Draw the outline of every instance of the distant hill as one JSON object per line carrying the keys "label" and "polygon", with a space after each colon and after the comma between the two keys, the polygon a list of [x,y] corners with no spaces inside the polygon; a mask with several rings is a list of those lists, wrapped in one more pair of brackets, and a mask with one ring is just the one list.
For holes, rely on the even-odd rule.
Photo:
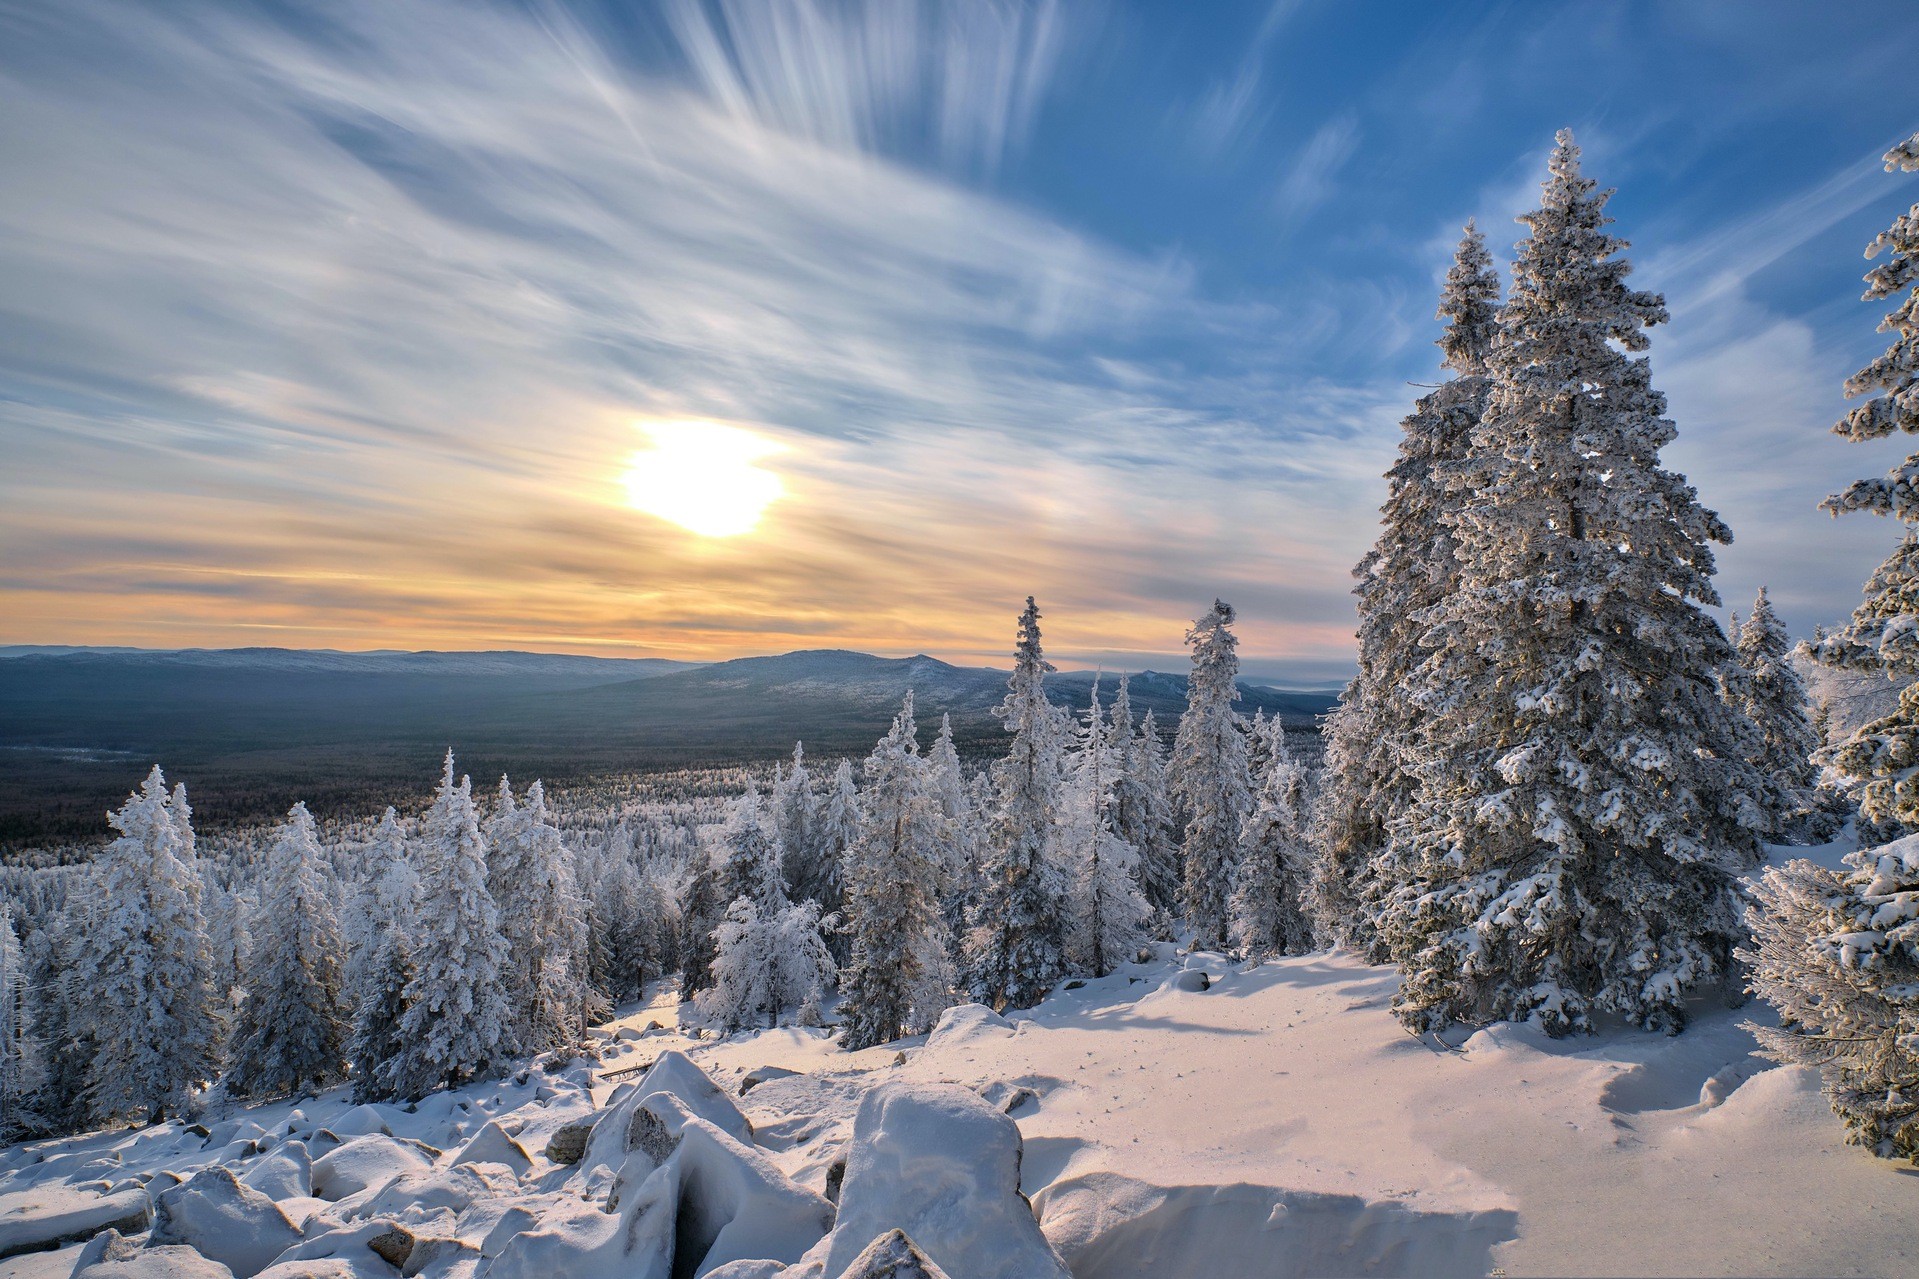
{"label": "distant hill", "polygon": [[[883,731],[907,690],[913,690],[926,739],[950,713],[962,751],[998,751],[1005,734],[990,712],[1006,691],[1007,671],[957,666],[926,656],[893,659],[840,650],[807,651],[709,664],[520,653],[346,653],[321,650],[127,650],[0,647],[0,847],[97,835],[104,809],[118,801],[154,761],[188,784],[197,813],[208,823],[265,819],[303,798],[317,811],[360,811],[418,800],[449,745],[473,776],[574,781],[610,773],[773,758],[803,739],[816,756],[864,752]],[[1242,684],[1243,711],[1275,714],[1304,729],[1333,704],[1331,693],[1279,691]],[[1129,677],[1135,714],[1151,709],[1169,732],[1185,704],[1185,677],[1144,671]],[[1071,671],[1048,678],[1053,701],[1076,710],[1085,706],[1093,675]],[[1110,673],[1102,683],[1108,703],[1117,681]]]}

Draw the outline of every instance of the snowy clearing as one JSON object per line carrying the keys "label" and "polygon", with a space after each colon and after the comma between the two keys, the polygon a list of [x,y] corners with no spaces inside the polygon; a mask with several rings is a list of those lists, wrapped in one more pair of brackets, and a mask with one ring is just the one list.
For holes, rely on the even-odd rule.
{"label": "snowy clearing", "polygon": [[[584,1273],[617,1218],[582,1200],[637,1178],[588,1153],[572,1168],[546,1155],[554,1133],[614,1100],[665,1049],[681,1049],[720,1086],[713,1094],[673,1063],[654,1075],[679,1099],[680,1125],[704,1133],[701,1203],[731,1205],[739,1226],[704,1230],[705,1258],[723,1241],[735,1275],[790,1273],[742,1260],[767,1254],[789,1263],[817,1244],[826,1221],[795,1238],[795,1217],[826,1201],[836,1165],[847,1157],[861,1103],[877,1085],[959,1084],[1011,1109],[1023,1141],[1019,1179],[1046,1238],[1079,1279],[1236,1275],[1648,1275],[1902,1275],[1919,1266],[1919,1176],[1845,1144],[1810,1070],[1767,1067],[1738,1023],[1756,1011],[1702,1007],[1685,1035],[1669,1038],[1626,1028],[1563,1042],[1511,1024],[1479,1031],[1454,1048],[1408,1036],[1386,1009],[1397,977],[1336,953],[1243,966],[1162,946],[1155,959],[1064,991],[1009,1021],[963,1005],[929,1037],[845,1054],[820,1030],[787,1028],[700,1042],[680,1033],[671,991],[608,1024],[606,1057],[588,1091],[584,1066],[433,1096],[417,1107],[353,1107],[338,1089],[317,1100],[237,1111],[203,1136],[174,1125],[17,1147],[0,1164],[6,1239],[19,1240],[30,1202],[57,1209],[39,1237],[57,1239],[90,1203],[95,1224],[124,1219],[128,1189],[143,1184],[152,1195],[212,1164],[231,1168],[245,1188],[199,1213],[226,1222],[207,1251],[239,1259],[292,1222],[305,1237],[263,1274],[395,1275],[371,1245],[391,1220],[440,1250],[413,1274]],[[981,1274],[992,1258],[961,1258],[933,1224],[885,1219],[906,1209],[868,1191],[856,1206],[862,1232],[900,1226],[948,1274]],[[5,1276],[70,1276],[84,1245],[0,1260]],[[736,1144],[721,1093],[737,1098],[759,1155]],[[910,1178],[884,1149],[865,1154],[893,1170],[864,1184]],[[872,1242],[847,1238],[830,1249],[837,1265]],[[822,1256],[790,1274],[835,1275]],[[683,1259],[658,1274],[700,1274]],[[937,1147],[937,1125],[913,1140]]]}

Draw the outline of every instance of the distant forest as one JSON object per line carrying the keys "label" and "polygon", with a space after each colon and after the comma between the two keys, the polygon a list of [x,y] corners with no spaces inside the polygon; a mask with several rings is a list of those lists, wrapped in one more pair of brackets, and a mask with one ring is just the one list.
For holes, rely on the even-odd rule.
{"label": "distant forest", "polygon": [[[888,724],[910,688],[930,722],[950,713],[957,747],[968,758],[1003,752],[1005,732],[990,712],[1005,693],[1007,672],[954,666],[928,657],[889,659],[842,651],[803,652],[698,666],[679,663],[556,658],[538,654],[327,654],[273,649],[163,652],[84,650],[0,653],[0,856],[35,846],[105,838],[104,817],[156,762],[190,786],[197,821],[208,829],[274,820],[297,792],[319,814],[362,814],[410,801],[450,746],[477,778],[517,775],[569,786],[619,774],[768,761],[788,754],[799,739],[818,757],[865,753]],[[1291,729],[1312,733],[1337,698],[1330,692],[1282,692],[1242,684],[1243,712],[1279,714]],[[1133,675],[1133,700],[1170,729],[1185,706],[1186,676],[1146,672]],[[1048,696],[1063,707],[1084,708],[1093,675],[1069,671],[1050,682]]]}

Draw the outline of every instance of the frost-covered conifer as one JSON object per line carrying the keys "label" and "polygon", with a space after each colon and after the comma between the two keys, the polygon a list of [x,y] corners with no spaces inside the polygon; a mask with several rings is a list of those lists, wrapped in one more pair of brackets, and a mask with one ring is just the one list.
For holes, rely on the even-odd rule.
{"label": "frost-covered conifer", "polygon": [[944,872],[946,819],[928,785],[928,763],[919,753],[910,691],[888,731],[864,763],[860,832],[845,859],[847,931],[851,940],[851,960],[841,974],[842,1045],[850,1051],[927,1030],[953,1000],[954,975],[949,956],[950,940],[939,894]]}
{"label": "frost-covered conifer", "polygon": [[809,900],[793,905],[781,889],[761,898],[743,894],[731,903],[716,933],[711,987],[699,993],[695,1001],[698,1012],[728,1031],[776,1026],[781,1011],[808,1006],[816,1008],[836,977],[836,967],[821,935],[818,904]]}
{"label": "frost-covered conifer", "polygon": [[1740,706],[1760,730],[1760,749],[1751,761],[1771,786],[1771,838],[1790,836],[1813,805],[1818,769],[1812,757],[1821,745],[1808,716],[1809,700],[1803,682],[1791,663],[1787,632],[1771,606],[1765,588],[1761,586],[1748,619],[1737,629],[1736,650],[1746,675],[1737,693]]}
{"label": "frost-covered conifer", "polygon": [[[25,946],[31,979],[29,990],[31,1019],[40,1043],[40,1086],[34,1107],[48,1132],[69,1132],[90,1126],[95,1117],[87,1091],[96,1055],[92,966],[95,957],[88,943],[89,925],[103,914],[97,895],[89,891],[69,899],[62,910],[32,935]],[[92,888],[90,877],[82,882]]]}
{"label": "frost-covered conifer", "polygon": [[1019,620],[1015,665],[1007,695],[995,713],[1014,737],[1009,754],[991,766],[994,795],[977,896],[963,950],[965,984],[977,1000],[997,1009],[1031,1007],[1043,997],[1062,972],[1064,960],[1063,879],[1054,860],[1051,840],[1057,823],[1067,716],[1045,698],[1043,676],[1054,668],[1043,657],[1038,608],[1030,595]]}
{"label": "frost-covered conifer", "polygon": [[1259,761],[1253,808],[1243,827],[1232,905],[1234,943],[1250,958],[1306,953],[1314,947],[1314,926],[1304,902],[1315,861],[1305,830],[1307,780],[1305,770],[1290,756],[1281,719],[1277,714],[1259,726],[1257,757]]}
{"label": "frost-covered conifer", "polygon": [[789,769],[777,775],[770,797],[771,819],[774,833],[783,849],[785,885],[788,895],[803,897],[800,886],[818,877],[812,864],[819,855],[817,832],[820,799],[811,772],[805,764],[803,744],[796,742]]}
{"label": "frost-covered conifer", "polygon": [[251,932],[255,940],[244,983],[247,994],[237,1025],[227,1079],[228,1090],[239,1096],[272,1097],[325,1088],[344,1075],[350,1011],[343,986],[344,941],[322,867],[313,819],[303,803],[296,803],[276,834]]}
{"label": "frost-covered conifer", "polygon": [[1724,977],[1739,928],[1734,875],[1759,859],[1765,784],[1749,763],[1757,730],[1721,696],[1737,657],[1704,606],[1717,604],[1711,544],[1730,541],[1729,530],[1657,456],[1675,434],[1643,358],[1644,328],[1667,318],[1661,298],[1627,288],[1624,243],[1604,232],[1607,194],[1582,175],[1570,133],[1560,133],[1540,210],[1530,213],[1490,358],[1493,387],[1469,457],[1443,468],[1448,491],[1464,499],[1446,515],[1457,546],[1459,581],[1422,619],[1432,651],[1411,688],[1421,711],[1417,799],[1395,828],[1382,874],[1379,934],[1405,973],[1396,1010],[1411,1029],[1535,1015],[1552,1035],[1587,1029],[1595,1012],[1615,1012],[1638,1024],[1678,1029],[1689,990]]}
{"label": "frost-covered conifer", "polygon": [[152,1120],[192,1110],[197,1090],[217,1076],[223,1028],[201,901],[201,881],[191,859],[190,820],[183,793],[171,797],[157,765],[143,784],[107,821],[119,834],[100,857],[100,909],[89,917],[80,968],[91,985],[84,1006],[75,1008],[95,1046],[88,1091],[92,1112],[102,1118],[142,1111]]}
{"label": "frost-covered conifer", "polygon": [[[1832,430],[1853,441],[1878,440],[1896,432],[1919,433],[1919,204],[1915,204],[1867,247],[1868,259],[1885,252],[1889,258],[1866,273],[1866,300],[1899,299],[1879,328],[1896,336],[1890,347],[1845,383],[1848,396],[1870,396]],[[1858,669],[1881,669],[1897,680],[1919,674],[1919,544],[1911,530],[1866,586],[1866,598],[1845,629],[1813,646],[1813,656],[1824,663]],[[1863,783],[1858,795],[1861,816],[1871,822],[1896,821],[1908,827],[1919,826],[1919,684],[1908,684],[1894,713],[1863,726],[1826,756],[1838,771]],[[1913,454],[1880,479],[1861,480],[1821,504],[1835,514],[1863,510],[1892,516],[1910,526],[1919,524],[1919,453]],[[1885,154],[1887,171],[1919,169],[1918,133]]]}
{"label": "frost-covered conifer", "polygon": [[1766,1054],[1783,1063],[1817,1066],[1829,1100],[1846,1125],[1848,1140],[1884,1157],[1902,1157],[1919,1164],[1919,836],[1908,836],[1890,844],[1849,854],[1847,872],[1837,872],[1800,859],[1767,871],[1755,891],[1758,907],[1750,916],[1754,940],[1738,956],[1750,967],[1750,988],[1779,1010],[1779,1027],[1750,1025]]}
{"label": "frost-covered conifer", "polygon": [[37,1052],[31,1021],[32,1009],[28,999],[26,961],[13,921],[12,904],[0,901],[0,1144],[13,1141],[40,1123],[27,1104],[37,1085]]}
{"label": "frost-covered conifer", "polygon": [[1187,632],[1186,641],[1193,651],[1186,710],[1181,716],[1169,772],[1171,796],[1184,818],[1180,904],[1196,949],[1219,950],[1225,946],[1229,930],[1231,881],[1245,820],[1252,807],[1245,722],[1232,707],[1238,697],[1236,639],[1230,628],[1236,617],[1232,607],[1218,600]]}
{"label": "frost-covered conifer", "polygon": [[1099,680],[1094,680],[1085,724],[1075,736],[1062,795],[1062,821],[1058,839],[1059,857],[1067,873],[1067,957],[1072,968],[1095,977],[1105,976],[1132,957],[1148,935],[1152,910],[1137,885],[1138,851],[1118,830],[1116,795],[1120,772],[1099,698]]}
{"label": "frost-covered conifer", "polygon": [[[859,796],[851,761],[842,759],[821,795],[815,834],[816,856],[811,865],[811,873],[793,895],[798,899],[818,902],[823,918],[843,913],[845,892],[842,871],[847,853],[859,836],[861,821]],[[850,943],[843,932],[833,931],[828,938],[835,960],[843,965],[848,957]]]}
{"label": "frost-covered conifer", "polygon": [[358,1102],[389,1100],[398,1095],[393,1073],[408,1047],[399,1030],[406,1010],[406,992],[414,977],[413,936],[420,907],[418,878],[394,809],[389,805],[363,854],[371,884],[366,950],[356,967],[352,988],[355,1013],[348,1055],[354,1071],[355,1097]]}
{"label": "frost-covered conifer", "polygon": [[573,857],[546,803],[542,782],[534,780],[523,803],[515,802],[508,779],[502,776],[499,807],[486,828],[490,892],[500,910],[500,932],[507,944],[507,961],[502,973],[502,989],[509,1015],[501,1048],[506,1055],[529,1055],[576,1046],[584,1036],[589,999],[586,977],[588,944],[585,905],[578,886]]}
{"label": "frost-covered conifer", "polygon": [[928,766],[928,787],[938,804],[946,827],[940,846],[944,855],[940,892],[952,941],[963,936],[966,914],[976,898],[981,835],[979,814],[956,749],[949,715],[942,715],[940,732],[926,755]]}
{"label": "frost-covered conifer", "polygon": [[1325,771],[1312,818],[1314,841],[1322,851],[1311,892],[1311,909],[1331,938],[1361,951],[1375,951],[1369,920],[1377,899],[1371,866],[1386,845],[1389,827],[1409,806],[1416,783],[1407,761],[1418,749],[1418,707],[1410,689],[1428,655],[1420,616],[1450,593],[1459,573],[1446,516],[1465,496],[1446,487],[1442,470],[1467,456],[1490,389],[1486,363],[1497,329],[1499,282],[1480,230],[1469,221],[1447,277],[1437,314],[1448,323],[1438,342],[1453,378],[1420,400],[1403,422],[1397,460],[1387,473],[1388,491],[1379,538],[1353,571],[1359,615],[1358,671],[1325,724]]}
{"label": "frost-covered conifer", "polygon": [[1166,778],[1165,749],[1153,712],[1149,709],[1136,727],[1132,724],[1127,679],[1123,674],[1109,720],[1110,736],[1117,772],[1114,790],[1115,830],[1139,852],[1138,880],[1142,894],[1153,911],[1162,936],[1179,910],[1180,865],[1178,849],[1173,838],[1173,811]]}
{"label": "frost-covered conifer", "polygon": [[747,792],[734,806],[721,838],[724,851],[723,894],[729,903],[744,896],[763,912],[770,915],[788,904],[783,874],[784,854],[776,836],[768,827],[767,816],[754,783],[749,778]]}
{"label": "frost-covered conifer", "polygon": [[487,888],[486,851],[466,776],[455,783],[452,751],[448,751],[436,800],[422,821],[418,849],[421,909],[416,914],[412,952],[413,976],[404,993],[405,1011],[398,1028],[404,1051],[389,1065],[388,1076],[393,1094],[414,1100],[441,1086],[453,1086],[487,1074],[500,1063],[509,1013],[501,986],[507,948],[499,930],[498,909]]}

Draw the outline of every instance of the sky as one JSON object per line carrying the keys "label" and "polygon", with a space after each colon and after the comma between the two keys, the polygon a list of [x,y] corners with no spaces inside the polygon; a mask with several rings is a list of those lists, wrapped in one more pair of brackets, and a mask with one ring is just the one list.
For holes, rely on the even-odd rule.
{"label": "sky", "polygon": [[1831,435],[1847,375],[1884,347],[1879,306],[1859,301],[1866,243],[1919,197],[1919,174],[1886,174],[1879,155],[1919,128],[1919,28],[1908,2],[1208,3],[423,0],[0,2],[0,643],[536,650],[707,659],[831,646],[1004,666],[1025,595],[1039,597],[1050,654],[1063,666],[1178,668],[1184,628],[1217,596],[1237,606],[1247,672],[1282,684],[1329,687],[1352,669],[1351,567],[1371,542],[1402,415],[1438,378],[1436,291],[1465,219],[1477,218],[1504,266],[1558,127],[1572,127],[1635,261],[1634,283],[1669,299],[1649,354],[1680,434],[1665,454],[1736,533],[1719,558],[1725,603],[1741,610],[1763,583],[1796,634],[1845,616],[1899,529],[1870,515],[1831,520],[1819,499],[1904,457],[1901,441],[1851,445]]}

